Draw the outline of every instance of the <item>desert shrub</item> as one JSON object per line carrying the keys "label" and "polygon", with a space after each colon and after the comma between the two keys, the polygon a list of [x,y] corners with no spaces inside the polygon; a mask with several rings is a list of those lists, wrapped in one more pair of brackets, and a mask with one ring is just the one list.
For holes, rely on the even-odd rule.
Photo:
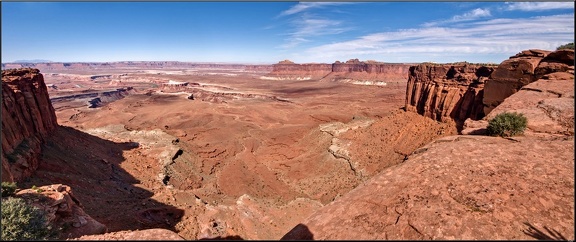
{"label": "desert shrub", "polygon": [[24,199],[11,197],[2,200],[1,207],[1,213],[2,217],[1,222],[1,240],[47,240],[56,238],[56,234],[50,227],[46,225],[46,217],[43,211],[27,203]]}
{"label": "desert shrub", "polygon": [[510,113],[506,112],[497,115],[491,120],[489,122],[487,130],[489,135],[496,136],[507,137],[522,134],[527,126],[527,118],[520,113]]}
{"label": "desert shrub", "polygon": [[15,192],[17,188],[16,183],[12,182],[2,182],[1,185],[1,197],[6,197],[14,195]]}
{"label": "desert shrub", "polygon": [[557,50],[565,49],[569,49],[574,50],[575,48],[573,41],[572,43],[565,44],[558,47],[557,46]]}

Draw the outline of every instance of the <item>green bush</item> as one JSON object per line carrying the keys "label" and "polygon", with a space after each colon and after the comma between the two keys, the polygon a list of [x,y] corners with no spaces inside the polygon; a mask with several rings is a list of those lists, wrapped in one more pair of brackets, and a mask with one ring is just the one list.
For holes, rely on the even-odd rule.
{"label": "green bush", "polygon": [[574,50],[575,48],[573,41],[572,43],[565,44],[558,47],[557,46],[557,50],[565,49],[569,49]]}
{"label": "green bush", "polygon": [[527,126],[527,118],[520,113],[509,113],[505,112],[497,115],[491,120],[489,122],[487,130],[489,135],[496,136],[507,137],[522,134]]}
{"label": "green bush", "polygon": [[12,182],[2,182],[1,185],[1,197],[6,197],[14,195],[15,192],[17,188],[16,183]]}
{"label": "green bush", "polygon": [[1,218],[1,240],[42,240],[55,239],[56,237],[55,233],[50,227],[46,225],[46,217],[43,211],[29,204],[24,199],[11,197],[2,200],[1,207],[2,220]]}

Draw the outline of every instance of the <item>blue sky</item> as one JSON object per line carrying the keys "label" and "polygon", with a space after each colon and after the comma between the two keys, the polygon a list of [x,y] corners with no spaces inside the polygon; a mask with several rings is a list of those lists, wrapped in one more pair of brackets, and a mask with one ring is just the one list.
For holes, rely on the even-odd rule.
{"label": "blue sky", "polygon": [[2,62],[39,59],[64,62],[149,61],[179,61],[245,63],[274,63],[287,59],[300,63],[329,63],[354,59],[413,63],[431,61],[441,63],[461,61],[499,63],[522,50],[535,48],[553,50],[559,45],[574,41],[574,2],[568,2],[2,2]]}

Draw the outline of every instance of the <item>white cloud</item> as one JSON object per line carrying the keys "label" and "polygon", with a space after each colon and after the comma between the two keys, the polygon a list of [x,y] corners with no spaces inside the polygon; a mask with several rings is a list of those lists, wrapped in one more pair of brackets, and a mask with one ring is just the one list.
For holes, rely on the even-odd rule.
{"label": "white cloud", "polygon": [[287,10],[283,11],[278,17],[291,15],[295,15],[288,21],[293,29],[285,35],[289,35],[285,40],[286,43],[280,46],[281,48],[286,49],[295,47],[303,43],[313,41],[315,37],[338,34],[350,30],[342,26],[342,21],[331,19],[316,15],[310,13],[312,9],[345,4],[352,4],[347,2],[301,2]]}
{"label": "white cloud", "polygon": [[428,27],[435,26],[448,23],[452,23],[459,22],[475,20],[481,18],[486,17],[490,17],[491,15],[490,11],[491,10],[487,9],[478,8],[460,15],[453,16],[451,19],[439,21],[431,22],[423,24],[424,27]]}
{"label": "white cloud", "polygon": [[[430,61],[431,57],[437,58],[436,62],[464,61],[465,56],[506,54],[510,56],[522,50],[537,48],[551,50],[562,44],[574,41],[574,14],[558,15],[519,19],[496,19],[474,22],[463,23],[457,27],[426,27],[414,29],[408,29],[370,34],[353,40],[314,47],[306,50],[306,54],[310,60],[319,59],[338,59],[357,58],[364,56],[374,59],[390,58],[392,62],[407,58],[414,62]],[[450,56],[461,59],[455,60],[446,59]]]}
{"label": "white cloud", "polygon": [[333,5],[338,5],[349,4],[351,3],[341,2],[300,2],[294,6],[289,9],[282,12],[281,12],[279,16],[284,16],[296,14],[312,8],[318,8]]}
{"label": "white cloud", "polygon": [[539,11],[557,9],[574,9],[574,2],[570,1],[572,2],[518,2],[506,3],[506,10],[515,11],[513,10],[528,11]]}
{"label": "white cloud", "polygon": [[288,33],[289,37],[285,40],[288,42],[280,47],[284,48],[291,48],[305,42],[309,42],[311,37],[326,35],[338,34],[346,31],[346,28],[340,27],[341,21],[332,20],[319,18],[314,18],[307,16],[302,16],[302,18],[297,19],[292,22],[293,25],[295,25],[295,31]]}
{"label": "white cloud", "polygon": [[477,19],[483,17],[487,17],[491,16],[490,11],[489,9],[484,9],[478,8],[462,15],[458,15],[453,17],[452,20],[455,21],[459,21],[472,20]]}

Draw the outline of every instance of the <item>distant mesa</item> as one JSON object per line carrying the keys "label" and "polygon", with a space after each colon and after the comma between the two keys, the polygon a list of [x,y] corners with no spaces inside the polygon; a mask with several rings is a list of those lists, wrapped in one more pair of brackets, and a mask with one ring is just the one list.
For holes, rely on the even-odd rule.
{"label": "distant mesa", "polygon": [[408,70],[411,65],[404,63],[385,63],[372,60],[366,61],[361,61],[358,59],[351,59],[345,62],[336,61],[332,64],[324,63],[311,63],[297,64],[289,60],[284,60],[272,65],[272,71],[264,78],[272,80],[283,80],[287,79],[302,80],[317,80],[334,81],[356,83],[361,83],[365,85],[368,83],[401,82],[405,82],[408,75]]}
{"label": "distant mesa", "polygon": [[289,60],[285,60],[278,62],[278,64],[295,64],[295,63]]}

